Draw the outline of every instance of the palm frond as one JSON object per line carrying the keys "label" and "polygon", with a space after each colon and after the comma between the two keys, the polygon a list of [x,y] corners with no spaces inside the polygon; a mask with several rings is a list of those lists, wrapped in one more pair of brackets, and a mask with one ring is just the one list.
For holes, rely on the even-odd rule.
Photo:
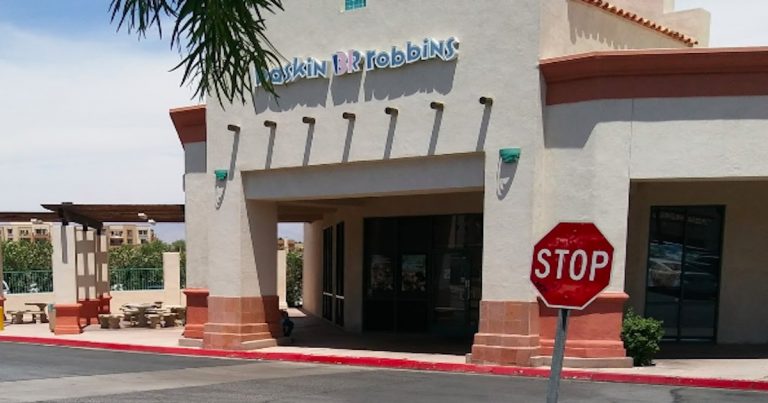
{"label": "palm frond", "polygon": [[223,107],[224,100],[231,103],[238,100],[244,103],[250,98],[255,85],[252,71],[264,89],[275,96],[274,88],[265,75],[265,71],[281,62],[281,56],[266,34],[265,13],[274,13],[283,9],[282,0],[113,0],[110,6],[111,20],[119,30],[124,28],[130,33],[136,32],[139,37],[146,37],[147,31],[156,28],[161,38],[163,33],[162,25],[165,20],[174,20],[170,38],[171,46],[181,54],[181,62],[171,69],[183,71],[181,85],[196,83],[194,97],[201,99],[207,95],[215,96]]}

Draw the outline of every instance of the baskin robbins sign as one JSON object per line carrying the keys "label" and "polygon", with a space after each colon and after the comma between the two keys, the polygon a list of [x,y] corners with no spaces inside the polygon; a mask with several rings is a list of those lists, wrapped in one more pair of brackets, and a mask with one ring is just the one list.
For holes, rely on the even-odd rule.
{"label": "baskin robbins sign", "polygon": [[273,85],[284,85],[302,79],[329,78],[331,74],[336,76],[380,69],[398,68],[405,65],[427,60],[436,59],[447,62],[458,58],[459,40],[453,36],[443,40],[427,38],[420,42],[407,42],[404,47],[393,46],[388,50],[368,50],[362,51],[354,49],[336,52],[327,60],[319,60],[313,57],[303,58],[295,58],[289,63],[269,70],[266,75]]}

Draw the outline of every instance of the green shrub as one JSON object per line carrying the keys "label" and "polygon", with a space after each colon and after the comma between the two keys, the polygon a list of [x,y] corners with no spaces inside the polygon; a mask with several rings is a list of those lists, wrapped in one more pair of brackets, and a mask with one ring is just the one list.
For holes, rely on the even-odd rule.
{"label": "green shrub", "polygon": [[292,307],[300,306],[303,304],[302,295],[303,253],[299,251],[289,251],[287,254],[287,269],[286,296],[287,304]]}
{"label": "green shrub", "polygon": [[636,314],[633,310],[629,309],[626,314],[623,321],[621,337],[628,355],[633,357],[634,365],[641,366],[651,365],[654,356],[660,349],[659,344],[663,336],[664,332],[661,321],[651,318],[645,318]]}

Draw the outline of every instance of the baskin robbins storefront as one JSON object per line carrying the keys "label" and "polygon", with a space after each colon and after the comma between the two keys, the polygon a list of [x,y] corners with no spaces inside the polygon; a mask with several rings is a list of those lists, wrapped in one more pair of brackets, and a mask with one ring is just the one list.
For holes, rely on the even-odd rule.
{"label": "baskin robbins storefront", "polygon": [[[339,1],[325,0],[298,5],[286,4],[286,11],[268,19],[270,37],[287,60],[260,75],[274,83],[279,99],[258,87],[247,104],[219,102],[171,110],[171,117],[184,147],[189,321],[182,341],[212,348],[249,349],[274,345],[280,341],[277,261],[274,245],[278,223],[304,223],[303,309],[308,313],[348,332],[418,335],[459,346],[475,362],[527,365],[545,364],[552,350],[556,312],[543,306],[529,281],[533,245],[560,221],[593,221],[614,249],[611,283],[587,310],[571,317],[566,366],[630,366],[619,334],[624,307],[664,319],[668,338],[673,342],[766,343],[768,315],[746,318],[737,309],[742,294],[734,290],[768,280],[759,269],[763,249],[752,247],[756,235],[768,235],[768,222],[743,194],[767,194],[768,167],[759,155],[768,126],[764,88],[749,84],[766,74],[766,51],[707,49],[708,17],[698,12],[678,13],[665,1],[619,2],[615,8],[585,0],[474,2],[470,13],[465,2],[428,0],[407,2],[398,7],[372,0],[363,8],[339,12]],[[632,18],[624,7],[654,19],[656,26]],[[725,149],[739,151],[722,164],[713,164]]]}
{"label": "baskin robbins storefront", "polygon": [[[456,38],[451,37],[446,40],[424,39],[423,43],[415,43],[407,42],[403,49],[394,46],[389,50],[382,51],[372,50],[361,51],[357,50],[351,50],[344,52],[337,52],[331,56],[330,60],[320,60],[310,57],[304,59],[294,58],[291,62],[263,73],[270,81],[275,86],[288,84],[300,79],[329,78],[329,66],[332,75],[337,76],[364,71],[371,71],[377,69],[397,68],[412,63],[434,59],[445,61],[454,60],[458,55],[459,42]],[[259,77],[254,77],[256,83],[260,82]]]}

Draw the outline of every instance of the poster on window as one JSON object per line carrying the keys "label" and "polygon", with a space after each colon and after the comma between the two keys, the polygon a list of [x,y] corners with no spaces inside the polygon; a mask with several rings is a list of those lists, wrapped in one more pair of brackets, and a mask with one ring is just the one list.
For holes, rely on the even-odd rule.
{"label": "poster on window", "polygon": [[372,255],[371,259],[370,274],[370,291],[391,291],[395,288],[393,286],[394,280],[392,262],[389,257],[381,255]]}
{"label": "poster on window", "polygon": [[402,280],[401,285],[401,291],[408,292],[426,292],[426,255],[402,255],[401,274]]}

